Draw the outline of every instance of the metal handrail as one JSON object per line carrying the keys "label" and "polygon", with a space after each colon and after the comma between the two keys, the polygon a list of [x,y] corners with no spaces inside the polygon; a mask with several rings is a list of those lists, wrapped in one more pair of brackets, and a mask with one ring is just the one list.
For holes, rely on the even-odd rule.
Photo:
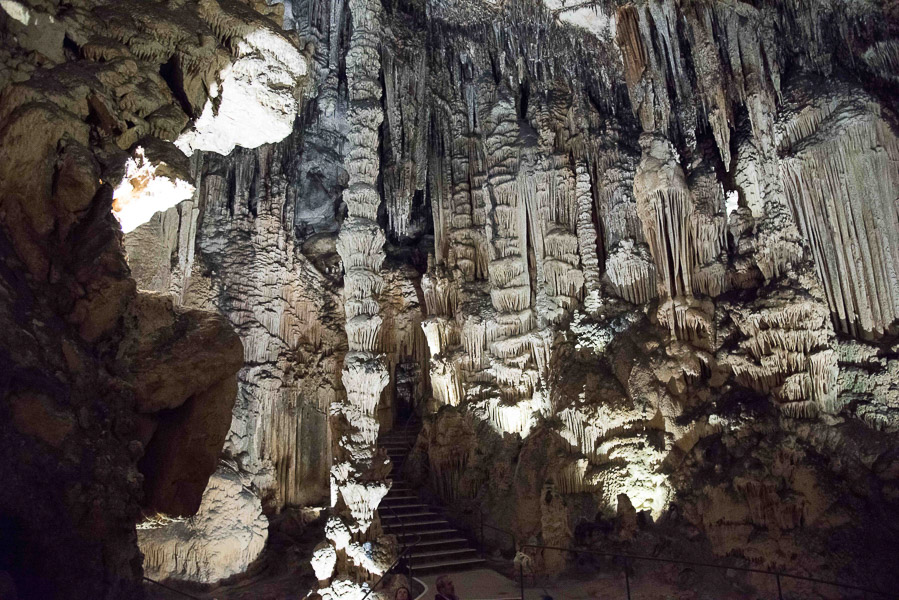
{"label": "metal handrail", "polygon": [[143,576],[143,580],[147,581],[154,584],[181,595],[195,600],[203,600],[197,596],[184,592],[172,587],[162,583],[149,578],[150,577]]}
{"label": "metal handrail", "polygon": [[[402,428],[404,430],[408,430],[409,425],[412,421],[412,420],[418,416],[413,410],[409,417],[408,416]],[[407,449],[411,449],[415,443],[414,439],[407,447]]]}
{"label": "metal handrail", "polygon": [[484,521],[484,511],[479,508],[480,542],[483,551],[485,547],[484,536],[484,528],[499,532],[510,537],[513,542],[513,547],[516,552],[519,549],[516,535],[511,531],[487,524]]}
{"label": "metal handrail", "polygon": [[[392,515],[400,524],[402,532],[403,537],[406,538],[407,534],[404,520],[400,518],[393,508],[388,506],[383,506],[390,511]],[[416,415],[413,410],[413,413],[408,417],[404,426],[404,429],[407,429],[410,422]],[[383,507],[379,506],[377,510],[379,510]],[[402,550],[401,553],[402,556]]]}
{"label": "metal handrail", "polygon": [[[404,521],[402,520],[392,507],[385,506],[392,515],[394,519],[400,522],[401,529],[404,540],[407,536],[407,534]],[[402,548],[405,549],[405,546]],[[380,506],[378,510],[380,510]]]}
{"label": "metal handrail", "polygon": [[[819,579],[777,571],[772,571],[747,567],[742,567],[673,559],[669,559],[623,553],[613,553],[590,550],[531,544],[523,544],[519,550],[527,548],[544,549],[617,558],[623,558],[625,562],[625,580],[627,588],[627,598],[631,599],[628,566],[628,560],[640,560],[721,569],[757,573],[775,576],[777,584],[779,599],[783,600],[780,578],[786,578],[795,579],[868,593],[876,594],[890,598],[899,598],[899,595],[893,594],[849,584]],[[519,566],[522,600],[524,600],[524,589],[523,566]]]}
{"label": "metal handrail", "polygon": [[399,564],[403,557],[405,555],[415,549],[421,540],[421,535],[419,534],[414,544],[405,548],[396,559],[381,576],[378,580],[366,593],[361,600],[365,600],[378,586],[389,573]]}

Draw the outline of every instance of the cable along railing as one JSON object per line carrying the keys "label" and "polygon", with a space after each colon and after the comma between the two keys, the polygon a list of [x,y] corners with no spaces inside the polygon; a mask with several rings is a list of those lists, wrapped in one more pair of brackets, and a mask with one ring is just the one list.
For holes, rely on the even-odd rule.
{"label": "cable along railing", "polygon": [[[774,578],[777,588],[777,600],[789,600],[784,594],[782,581],[787,580],[796,580],[834,587],[843,590],[848,590],[862,594],[861,598],[873,600],[883,598],[899,599],[899,592],[886,592],[841,582],[821,579],[778,571],[701,562],[697,561],[681,560],[623,553],[618,553],[563,547],[532,544],[522,544],[518,549],[519,554],[529,548],[598,556],[624,560],[624,598],[632,600],[631,579],[630,567],[632,563],[642,561],[683,565],[697,567],[746,572],[767,575]],[[518,571],[521,600],[525,600],[525,585],[524,562],[519,560]]]}

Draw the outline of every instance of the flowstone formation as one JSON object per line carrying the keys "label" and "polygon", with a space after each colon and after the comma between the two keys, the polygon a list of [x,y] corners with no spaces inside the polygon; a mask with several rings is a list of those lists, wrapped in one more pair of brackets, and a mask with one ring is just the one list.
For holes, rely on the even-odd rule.
{"label": "flowstone formation", "polygon": [[[523,540],[550,545],[613,545],[649,553],[667,546],[695,556],[737,555],[757,564],[840,576],[887,588],[896,584],[873,564],[898,554],[887,533],[849,541],[879,514],[896,515],[895,444],[896,389],[873,382],[889,379],[897,318],[894,307],[897,176],[895,94],[888,72],[862,57],[895,44],[896,16],[886,5],[791,3],[781,6],[718,2],[549,4],[551,18],[530,3],[488,5],[428,4],[431,141],[428,189],[434,216],[434,255],[421,284],[429,316],[423,323],[431,354],[431,410],[411,462],[413,479],[426,484],[474,528],[479,511]],[[566,560],[548,550],[533,557],[535,568],[559,572]],[[818,555],[831,535],[846,544]]]}
{"label": "flowstone formation", "polygon": [[[324,533],[303,572],[309,587],[327,598],[360,598],[395,558],[395,540],[382,533],[377,507],[391,485],[387,458],[376,450],[377,437],[414,412],[425,422],[404,474],[450,507],[454,520],[474,526],[478,514],[526,542],[743,563],[895,590],[899,512],[899,127],[899,8],[885,0],[692,1],[381,0],[192,0],[59,3],[3,0],[0,84],[3,281],[3,421],[2,524],[37,562],[0,555],[24,596],[53,597],[71,588],[88,597],[131,597],[141,566],[153,578],[212,583],[265,564],[270,531],[282,510],[321,516]],[[529,566],[557,574],[573,566],[569,556],[534,551]],[[51,549],[60,542],[80,558],[72,565]]]}

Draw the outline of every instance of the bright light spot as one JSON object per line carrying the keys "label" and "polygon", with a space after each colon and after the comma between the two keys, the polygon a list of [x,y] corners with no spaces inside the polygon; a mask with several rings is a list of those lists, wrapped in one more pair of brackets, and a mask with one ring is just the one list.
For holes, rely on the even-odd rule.
{"label": "bright light spot", "polygon": [[237,53],[239,58],[222,70],[219,77],[222,83],[211,85],[210,97],[194,127],[184,133],[174,142],[188,157],[197,149],[227,155],[238,145],[245,148],[255,148],[264,144],[278,142],[291,134],[300,103],[296,87],[307,73],[306,58],[285,38],[267,29],[256,29],[238,44]]}
{"label": "bright light spot", "polygon": [[126,172],[124,178],[114,192],[113,213],[120,222],[123,232],[128,233],[150,220],[155,213],[164,211],[176,205],[180,202],[191,198],[194,192],[194,186],[183,180],[163,175],[157,175],[157,166],[147,159],[143,148],[138,147],[135,152],[135,156],[126,162]]}
{"label": "bright light spot", "polygon": [[314,551],[310,562],[317,579],[321,581],[328,579],[333,573],[337,558],[337,553],[333,546],[327,545],[323,545]]}
{"label": "bright light spot", "polygon": [[15,20],[26,26],[31,22],[31,14],[27,7],[20,3],[13,0],[0,0],[0,5],[9,16]]}
{"label": "bright light spot", "polygon": [[604,8],[596,4],[591,4],[578,0],[544,0],[544,5],[562,21],[585,30],[602,39],[610,39],[614,34],[614,21]]}
{"label": "bright light spot", "polygon": [[657,519],[668,506],[671,490],[667,475],[662,472],[662,464],[670,448],[655,448],[649,443],[644,434],[629,438],[613,438],[602,444],[599,451],[609,461],[599,473],[599,481],[591,483],[601,483],[605,497],[611,501],[622,493],[626,494],[637,511],[646,510]]}
{"label": "bright light spot", "polygon": [[728,216],[739,207],[738,200],[738,192],[734,190],[726,192],[725,207],[725,211]]}
{"label": "bright light spot", "polygon": [[486,413],[487,421],[496,432],[500,433],[519,434],[523,438],[527,437],[537,422],[538,416],[548,414],[550,407],[548,399],[542,391],[534,391],[532,397],[519,399],[515,404],[506,404],[498,397],[488,398],[482,406]]}

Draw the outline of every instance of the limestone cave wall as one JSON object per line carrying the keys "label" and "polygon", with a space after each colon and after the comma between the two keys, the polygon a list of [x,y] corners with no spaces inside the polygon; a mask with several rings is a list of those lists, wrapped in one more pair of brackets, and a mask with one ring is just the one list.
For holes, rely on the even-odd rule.
{"label": "limestone cave wall", "polygon": [[[525,542],[735,559],[883,587],[897,587],[899,478],[899,238],[898,7],[888,0],[691,1],[373,0],[57,2],[3,0],[0,85],[2,310],[3,478],[15,483],[0,493],[3,532],[25,551],[0,556],[22,593],[44,572],[56,573],[34,597],[52,597],[69,582],[88,581],[85,598],[136,595],[138,574],[208,583],[239,574],[262,561],[273,517],[292,508],[324,515],[326,536],[311,559],[324,598],[352,597],[391,562],[396,541],[381,531],[376,507],[392,483],[376,437],[413,411],[425,421],[405,475],[451,506],[455,520],[473,526],[479,513]],[[537,567],[558,574],[569,564],[559,553],[537,553]],[[57,545],[80,550],[74,564],[61,559]]]}

